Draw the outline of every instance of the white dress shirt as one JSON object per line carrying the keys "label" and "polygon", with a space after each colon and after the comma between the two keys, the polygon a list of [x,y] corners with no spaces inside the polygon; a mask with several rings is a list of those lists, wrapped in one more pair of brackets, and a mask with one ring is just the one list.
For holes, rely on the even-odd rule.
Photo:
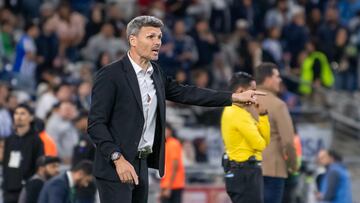
{"label": "white dress shirt", "polygon": [[75,185],[71,172],[72,171],[66,171],[66,173],[69,183],[69,188],[73,188]]}
{"label": "white dress shirt", "polygon": [[144,120],[145,120],[141,138],[137,149],[141,149],[148,146],[152,148],[154,140],[157,114],[156,115],[157,104],[157,100],[156,91],[153,80],[152,80],[151,76],[154,70],[150,62],[149,66],[146,71],[142,69],[139,65],[134,62],[128,52],[128,56],[132,65],[137,76],[139,86],[141,95],[142,101]]}

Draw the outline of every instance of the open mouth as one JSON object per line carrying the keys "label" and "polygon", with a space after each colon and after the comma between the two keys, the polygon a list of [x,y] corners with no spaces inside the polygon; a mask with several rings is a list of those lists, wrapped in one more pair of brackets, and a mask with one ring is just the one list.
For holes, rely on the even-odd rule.
{"label": "open mouth", "polygon": [[159,49],[155,48],[156,49],[152,49],[152,51],[154,54],[158,54],[159,53]]}

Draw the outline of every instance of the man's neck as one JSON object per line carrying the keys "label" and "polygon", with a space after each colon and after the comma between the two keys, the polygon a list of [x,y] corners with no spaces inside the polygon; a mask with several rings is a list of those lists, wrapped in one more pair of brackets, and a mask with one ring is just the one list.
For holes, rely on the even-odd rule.
{"label": "man's neck", "polygon": [[270,87],[268,85],[262,84],[260,85],[258,85],[257,89],[262,90],[264,90],[270,92],[274,94],[277,94],[276,91],[275,91]]}
{"label": "man's neck", "polygon": [[129,54],[129,55],[133,61],[137,64],[145,71],[146,71],[149,66],[150,61],[138,55],[135,51],[130,49]]}
{"label": "man's neck", "polygon": [[16,128],[16,134],[19,136],[23,136],[30,130],[30,126],[22,126],[24,127],[20,127]]}

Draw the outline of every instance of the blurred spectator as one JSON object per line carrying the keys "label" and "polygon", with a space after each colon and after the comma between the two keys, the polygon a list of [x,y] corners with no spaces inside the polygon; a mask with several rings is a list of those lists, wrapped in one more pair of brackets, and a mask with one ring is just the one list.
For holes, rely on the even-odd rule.
{"label": "blurred spectator", "polygon": [[356,0],[339,0],[337,5],[339,12],[341,23],[345,25],[349,23],[350,19],[353,18],[360,9],[360,1]]}
{"label": "blurred spectator", "polygon": [[36,161],[44,152],[42,142],[32,124],[34,117],[32,108],[26,104],[21,104],[15,109],[14,118],[14,124],[15,132],[9,137],[5,139],[5,146],[3,160],[3,197],[4,203],[17,203],[22,188],[25,182],[34,175],[36,168]]}
{"label": "blurred spectator", "polygon": [[26,183],[21,192],[18,203],[36,203],[38,202],[38,198],[42,188],[45,182],[54,176],[58,175],[59,173],[60,164],[60,160],[58,157],[50,156],[42,156],[37,159],[36,166],[36,174]]}
{"label": "blurred spectator", "polygon": [[197,62],[198,58],[198,52],[196,46],[192,37],[186,34],[185,22],[182,20],[176,20],[174,26],[173,30],[174,44],[174,56],[175,62],[174,66],[183,69],[187,72],[191,69],[193,65]]}
{"label": "blurred spectator", "polygon": [[265,12],[262,11],[262,5],[267,3],[266,1],[258,0],[257,1],[251,0],[244,0],[240,1],[233,1],[231,7],[232,22],[236,23],[238,19],[243,19],[247,21],[249,26],[249,30],[251,34],[255,36],[260,33],[263,29],[263,21],[265,13]]}
{"label": "blurred spectator", "polygon": [[115,38],[114,33],[114,28],[112,24],[110,23],[104,23],[101,28],[101,31],[97,34],[91,37],[88,42],[87,46],[84,48],[83,53],[84,57],[88,60],[95,62],[98,58],[100,54],[100,53],[105,52],[109,53],[111,61],[116,59],[115,57],[117,52],[121,50],[122,51],[126,52],[128,45],[122,40],[118,38]]}
{"label": "blurred spectator", "polygon": [[342,158],[339,154],[334,151],[320,150],[318,154],[318,161],[320,165],[326,167],[326,171],[320,182],[320,190],[317,196],[320,202],[339,203],[352,203],[351,180],[350,174],[348,170],[342,163]]}
{"label": "blurred spectator", "polygon": [[79,85],[78,89],[76,102],[78,109],[88,111],[90,107],[90,100],[92,84],[89,82],[83,82]]}
{"label": "blurred spectator", "polygon": [[294,93],[290,92],[284,83],[281,83],[280,85],[280,89],[279,96],[286,104],[288,108],[291,113],[300,111],[301,105],[300,97]]}
{"label": "blurred spectator", "polygon": [[[73,151],[72,160],[72,164],[70,165],[74,166],[84,160],[93,161],[95,156],[95,148],[89,137],[87,133],[87,126],[88,114],[85,110],[79,114],[79,115],[75,120],[75,125],[78,131],[79,138],[79,142],[75,146]],[[94,181],[91,181],[88,186],[84,187],[78,187],[77,189],[77,193],[76,197],[78,203],[93,203],[95,199],[96,187]]]}
{"label": "blurred spectator", "polygon": [[300,64],[297,63],[298,56],[300,53],[305,47],[305,45],[309,39],[309,31],[306,26],[305,23],[305,12],[303,7],[297,6],[292,10],[291,15],[291,22],[283,28],[283,39],[285,44],[284,51],[288,56],[285,62],[285,63],[289,63],[290,67],[293,68],[299,68]]}
{"label": "blurred spectator", "polygon": [[54,177],[46,183],[42,189],[40,194],[38,203],[55,203],[76,202],[76,187],[85,187],[93,180],[92,174],[92,170],[93,166],[92,162],[88,161],[82,161],[76,165],[70,170],[60,174]]}
{"label": "blurred spectator", "polygon": [[72,154],[74,146],[78,143],[79,137],[77,133],[76,129],[72,121],[77,115],[77,111],[76,107],[72,102],[64,101],[60,103],[59,108],[53,112],[48,121],[46,126],[46,130],[49,134],[55,141],[58,150],[59,156],[65,164],[70,164]]}
{"label": "blurred spectator", "polygon": [[185,170],[183,162],[183,152],[182,145],[179,140],[175,137],[174,133],[175,133],[168,123],[165,132],[166,139],[165,152],[165,174],[162,178],[160,184],[161,191],[160,194],[161,199],[161,203],[182,203],[182,196],[183,190],[185,186]]}
{"label": "blurred spectator", "polygon": [[3,22],[1,22],[0,39],[0,55],[2,56],[1,59],[5,61],[12,61],[12,60],[14,56],[15,45],[14,32],[14,26],[12,22],[8,20],[3,20]]}
{"label": "blurred spectator", "polygon": [[43,23],[53,16],[55,13],[55,6],[56,6],[54,2],[50,1],[46,1],[42,3],[39,9],[40,13],[40,23]]}
{"label": "blurred spectator", "polygon": [[193,37],[195,41],[196,45],[198,49],[199,56],[198,60],[196,64],[197,67],[209,68],[210,65],[213,61],[214,56],[219,50],[219,49],[216,38],[215,37],[210,30],[208,23],[206,20],[202,19],[197,22],[195,26],[195,32],[193,33]]}
{"label": "blurred spectator", "polygon": [[269,27],[267,31],[267,36],[263,42],[262,44],[263,52],[267,52],[267,53],[270,58],[265,61],[275,62],[278,66],[282,68],[283,66],[283,60],[282,62],[283,56],[283,52],[280,40],[281,32],[281,27]]}
{"label": "blurred spectator", "polygon": [[279,99],[276,95],[280,90],[280,84],[281,80],[278,68],[274,63],[264,63],[256,68],[256,81],[258,85],[257,89],[266,92],[267,96],[258,97],[259,104],[264,108],[268,110],[270,120],[271,136],[271,142],[262,153],[263,157],[262,167],[264,179],[264,202],[279,203],[282,201],[285,181],[288,175],[288,169],[293,172],[297,171],[296,158],[296,154],[293,142],[294,142],[294,130],[289,112],[285,103]]}
{"label": "blurred spectator", "polygon": [[75,120],[75,125],[77,129],[79,137],[79,141],[75,146],[73,150],[72,161],[72,165],[74,166],[78,163],[83,160],[87,160],[92,161],[94,160],[94,156],[95,150],[94,146],[89,137],[87,133],[87,125],[88,113],[86,112],[81,112],[77,118]]}
{"label": "blurred spectator", "polygon": [[71,7],[72,8],[76,11],[82,14],[83,16],[88,17],[90,14],[90,9],[91,5],[96,1],[94,0],[69,0]]}
{"label": "blurred spectator", "polygon": [[306,45],[305,57],[302,63],[301,68],[300,78],[301,82],[299,86],[299,90],[301,94],[307,95],[311,94],[313,85],[318,88],[322,86],[330,88],[334,83],[334,76],[331,67],[327,58],[325,54],[321,52],[316,50],[316,46],[314,42],[308,42]]}
{"label": "blurred spectator", "polygon": [[339,16],[337,8],[329,6],[326,10],[325,16],[325,20],[319,28],[317,35],[319,47],[319,50],[325,53],[330,63],[335,62],[339,64],[344,52],[344,48],[348,40],[348,35],[346,29],[340,24],[339,20]]}
{"label": "blurred spectator", "polygon": [[36,106],[36,116],[41,119],[45,119],[50,111],[56,103],[61,102],[67,101],[71,101],[73,96],[71,87],[68,83],[63,83],[58,86],[53,88],[53,90],[50,86],[50,89],[39,97]]}
{"label": "blurred spectator", "polygon": [[86,24],[85,30],[85,34],[82,45],[83,44],[85,46],[92,35],[93,36],[101,31],[101,27],[104,21],[105,15],[103,8],[101,4],[94,4],[91,8],[91,12],[88,20]]}
{"label": "blurred spectator", "polygon": [[44,148],[44,155],[47,156],[57,156],[58,153],[57,150],[56,144],[52,137],[45,131],[45,123],[40,119],[35,119],[33,123],[34,123],[34,127],[37,133],[38,131],[39,135],[39,136],[42,141]]}
{"label": "blurred spectator", "polygon": [[320,8],[316,7],[313,7],[308,15],[306,19],[307,21],[307,25],[309,29],[311,36],[316,36],[319,28],[322,23],[322,14]]}
{"label": "blurred spectator", "polygon": [[[84,17],[80,14],[76,12],[72,11],[72,10],[69,4],[63,2],[58,6],[56,14],[50,18],[49,23],[49,29],[55,31],[59,39],[59,48],[58,52],[59,58],[56,60],[60,60],[69,59],[71,62],[79,58],[76,47],[82,40],[84,36],[85,32],[85,21]],[[63,63],[62,61],[58,63]]]}
{"label": "blurred spectator", "polygon": [[193,21],[197,19],[206,19],[207,21],[210,19],[211,9],[211,2],[207,0],[191,0],[186,10],[186,18],[188,18],[188,24],[189,22],[192,26],[194,22]]}
{"label": "blurred spectator", "polygon": [[0,83],[0,139],[3,139],[9,136],[12,132],[12,120],[11,115],[8,109],[7,108],[7,101],[10,95],[9,85],[8,87],[8,85],[4,83]]}
{"label": "blurred spectator", "polygon": [[219,34],[228,34],[231,30],[231,24],[230,5],[230,1],[226,0],[211,0],[211,8],[210,25],[211,29],[215,32]]}
{"label": "blurred spectator", "polygon": [[179,83],[181,84],[185,84],[188,79],[186,74],[184,70],[180,69],[178,69],[175,76],[175,80]]}
{"label": "blurred spectator", "polygon": [[110,54],[107,52],[103,52],[101,53],[100,53],[98,58],[96,62],[96,70],[98,70],[108,64],[112,61],[111,58]]}
{"label": "blurred spectator", "polygon": [[[130,2],[122,2],[122,4],[114,2],[107,4],[106,9],[107,16],[106,21],[111,23],[113,25],[114,29],[114,36],[121,38],[124,38],[121,40],[125,40],[126,39],[125,35],[126,37],[125,29],[126,31],[126,23],[127,23],[124,18],[123,14],[131,9],[130,7],[125,8],[127,7],[120,8],[121,5],[123,4],[127,4]],[[123,0],[116,0],[119,1],[125,1]]]}
{"label": "blurred spectator", "polygon": [[207,88],[209,85],[209,75],[207,71],[203,69],[197,69],[193,71],[193,81],[195,86],[198,87],[203,88]]}
{"label": "blurred spectator", "polygon": [[216,89],[222,89],[222,90],[226,89],[227,86],[232,76],[232,71],[233,73],[232,67],[228,64],[230,63],[225,60],[225,57],[223,53],[220,53],[215,56],[213,66],[211,70],[212,70],[213,80],[213,84],[212,86]]}
{"label": "blurred spectator", "polygon": [[251,39],[251,37],[248,31],[248,22],[242,19],[239,19],[236,23],[236,29],[233,33],[228,42],[224,45],[224,49],[223,51],[225,54],[226,61],[229,61],[230,66],[234,67],[234,71],[238,71],[251,72],[251,66],[252,68],[250,54],[248,49],[248,45]]}
{"label": "blurred spectator", "polygon": [[264,25],[266,29],[271,29],[269,28],[277,27],[281,28],[285,26],[285,25],[289,23],[289,21],[288,16],[289,18],[288,11],[288,1],[286,0],[276,0],[276,5],[274,8],[270,9],[266,12],[265,19],[265,25]]}
{"label": "blurred spectator", "polygon": [[183,159],[184,165],[185,166],[193,166],[195,163],[195,151],[194,146],[192,142],[188,140],[184,140],[182,144],[183,146],[183,153],[184,161]]}
{"label": "blurred spectator", "polygon": [[196,138],[193,142],[195,150],[195,159],[197,163],[204,163],[208,162],[207,150],[207,146],[206,139],[202,138]]}
{"label": "blurred spectator", "polygon": [[35,23],[31,22],[27,22],[24,30],[25,32],[22,36],[16,47],[16,55],[15,60],[12,71],[14,74],[14,76],[17,80],[15,85],[20,89],[25,91],[31,94],[34,94],[36,82],[35,77],[37,62],[37,50],[34,39],[39,36],[39,28]]}
{"label": "blurred spectator", "polygon": [[39,37],[38,37],[36,41],[37,49],[37,53],[38,55],[41,59],[37,67],[37,80],[43,79],[42,75],[46,70],[50,70],[54,68],[60,69],[58,68],[60,67],[55,67],[55,59],[58,55],[59,45],[59,40],[56,34],[52,29],[51,31],[51,21],[47,20],[45,20],[41,26],[41,32]]}

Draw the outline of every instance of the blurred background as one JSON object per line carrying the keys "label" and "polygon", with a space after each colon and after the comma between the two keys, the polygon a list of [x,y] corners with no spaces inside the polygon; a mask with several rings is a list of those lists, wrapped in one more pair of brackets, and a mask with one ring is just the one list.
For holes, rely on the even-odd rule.
{"label": "blurred background", "polygon": [[[316,156],[320,149],[334,149],[344,157],[344,162],[351,172],[353,196],[355,203],[360,201],[360,63],[360,0],[66,0],[0,0],[0,136],[3,141],[13,130],[13,111],[19,103],[28,103],[34,108],[36,117],[44,122],[44,129],[54,141],[64,170],[77,159],[93,159],[93,148],[86,138],[87,113],[90,105],[91,88],[96,71],[127,53],[126,24],[134,17],[140,15],[153,15],[164,20],[163,39],[158,62],[167,74],[183,84],[191,84],[199,87],[226,90],[228,82],[234,72],[243,71],[253,74],[255,67],[264,61],[276,63],[279,67],[283,82],[280,97],[287,103],[302,143],[302,165],[296,191],[297,202],[315,203],[316,178],[321,168],[317,165]],[[224,189],[223,172],[220,164],[223,147],[219,126],[222,109],[190,106],[167,102],[167,120],[173,127],[183,146],[183,157],[186,170],[186,184],[183,201],[187,203],[215,203],[230,202]],[[156,171],[151,171],[149,202],[158,202],[159,180]]]}

